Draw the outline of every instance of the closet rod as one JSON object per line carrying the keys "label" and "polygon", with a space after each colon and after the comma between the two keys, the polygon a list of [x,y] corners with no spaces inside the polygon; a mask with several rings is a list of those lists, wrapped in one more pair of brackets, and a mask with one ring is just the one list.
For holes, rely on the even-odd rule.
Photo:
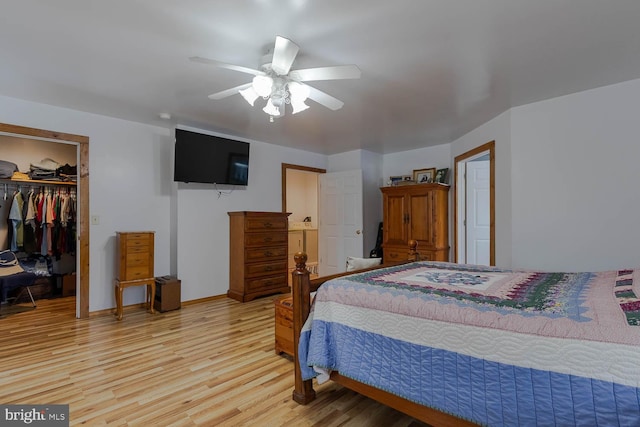
{"label": "closet rod", "polygon": [[[77,190],[75,186],[69,186],[65,187],[59,186],[52,186],[45,184],[41,184],[29,182],[20,182],[22,183],[15,182],[10,183],[4,183],[4,191],[5,195],[10,192],[19,190],[23,191],[28,190],[32,190],[40,192],[43,191],[55,193],[76,194]],[[5,198],[6,201],[6,195]]]}
{"label": "closet rod", "polygon": [[70,181],[63,181],[41,180],[22,180],[6,178],[2,178],[4,179],[0,179],[0,182],[5,183],[10,183],[8,184],[14,183],[26,185],[38,185],[42,186],[43,185],[60,186],[77,187],[78,182]]}

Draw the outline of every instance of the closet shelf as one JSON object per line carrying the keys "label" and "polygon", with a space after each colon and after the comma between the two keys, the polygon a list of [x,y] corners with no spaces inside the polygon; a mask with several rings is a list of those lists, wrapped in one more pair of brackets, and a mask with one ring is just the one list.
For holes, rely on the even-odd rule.
{"label": "closet shelf", "polygon": [[77,186],[78,182],[68,181],[61,181],[39,180],[23,180],[15,179],[5,178],[0,180],[1,183],[15,183],[28,184],[51,185],[56,185]]}

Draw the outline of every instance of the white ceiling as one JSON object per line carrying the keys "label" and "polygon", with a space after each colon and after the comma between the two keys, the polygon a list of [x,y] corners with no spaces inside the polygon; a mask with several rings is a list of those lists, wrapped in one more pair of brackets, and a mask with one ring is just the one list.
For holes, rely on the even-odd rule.
{"label": "white ceiling", "polygon": [[[163,126],[182,124],[247,138],[327,154],[362,149],[387,153],[450,142],[513,106],[640,77],[640,0],[180,0],[0,0],[0,94],[9,96]],[[293,69],[356,63],[362,72],[362,79],[314,82],[309,84],[345,102],[343,109],[334,112],[308,100],[311,108],[295,116],[290,114],[271,123],[259,106],[251,107],[238,95],[214,102],[206,95],[251,81],[250,75],[188,61],[190,56],[200,56],[256,69],[277,34],[289,38],[301,47]],[[159,120],[158,114],[171,113],[171,122]]]}

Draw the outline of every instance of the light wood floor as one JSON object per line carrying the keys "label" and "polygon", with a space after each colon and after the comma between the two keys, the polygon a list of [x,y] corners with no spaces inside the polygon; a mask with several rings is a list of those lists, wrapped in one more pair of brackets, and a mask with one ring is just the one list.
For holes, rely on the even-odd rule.
{"label": "light wood floor", "polygon": [[267,297],[243,304],[227,298],[185,306],[181,310],[151,315],[139,307],[126,307],[123,321],[117,322],[111,314],[98,315],[87,320],[74,319],[74,298],[40,300],[35,310],[27,305],[0,308],[0,404],[70,404],[70,425],[158,426],[424,426],[407,416],[331,383],[316,387],[318,398],[306,407],[292,401],[293,365],[289,358],[276,355],[273,350],[274,319],[273,298]]}

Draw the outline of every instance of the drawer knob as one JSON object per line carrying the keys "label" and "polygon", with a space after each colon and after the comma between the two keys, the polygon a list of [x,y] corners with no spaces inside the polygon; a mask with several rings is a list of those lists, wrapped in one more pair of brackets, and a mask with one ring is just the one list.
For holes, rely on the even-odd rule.
{"label": "drawer knob", "polygon": [[268,222],[266,222],[263,224],[265,228],[269,228],[272,227],[272,223]]}
{"label": "drawer knob", "polygon": [[265,251],[264,253],[264,257],[265,256],[269,257],[274,255],[273,254],[271,251]]}

